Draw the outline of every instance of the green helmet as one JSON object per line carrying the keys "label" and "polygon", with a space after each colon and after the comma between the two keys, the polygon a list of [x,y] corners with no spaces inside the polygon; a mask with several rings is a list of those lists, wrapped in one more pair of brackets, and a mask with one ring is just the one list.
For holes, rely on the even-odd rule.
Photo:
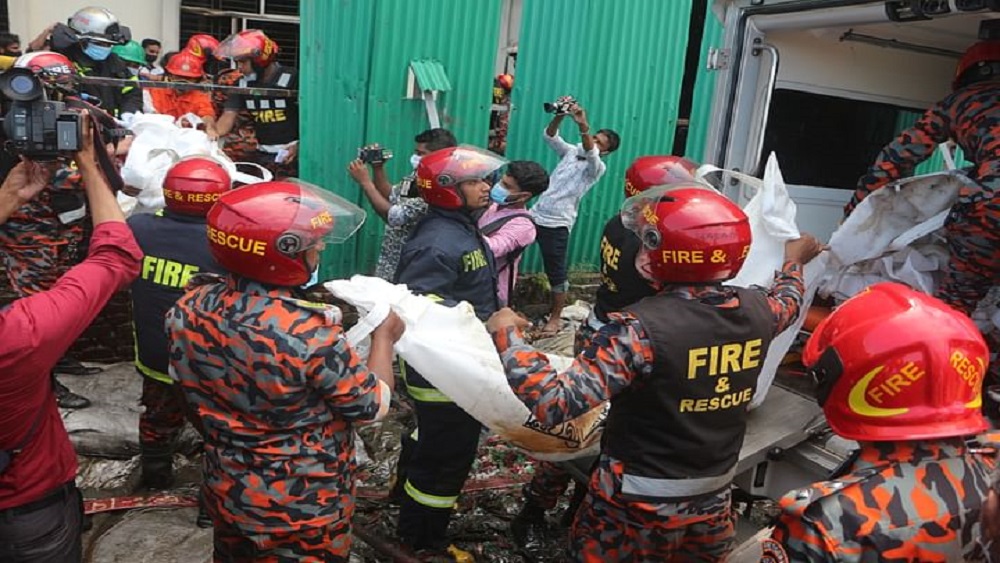
{"label": "green helmet", "polygon": [[145,56],[145,52],[141,45],[133,40],[121,45],[113,46],[112,50],[118,57],[128,62],[143,65],[146,63]]}

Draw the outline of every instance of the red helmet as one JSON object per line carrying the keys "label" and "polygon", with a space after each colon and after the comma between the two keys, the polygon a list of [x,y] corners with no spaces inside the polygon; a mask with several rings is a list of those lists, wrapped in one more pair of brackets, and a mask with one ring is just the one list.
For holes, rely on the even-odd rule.
{"label": "red helmet", "polygon": [[650,189],[626,200],[621,211],[622,223],[640,238],[642,245],[637,258],[643,272],[651,279],[666,283],[701,283],[720,282],[733,278],[740,270],[749,251],[751,231],[747,216],[737,205],[711,188],[696,182],[684,182]]}
{"label": "red helmet", "polygon": [[22,68],[30,70],[34,73],[47,85],[70,85],[77,74],[75,65],[64,55],[53,51],[36,51],[19,56],[13,64],[13,68]]}
{"label": "red helmet", "polygon": [[221,194],[231,189],[231,179],[225,168],[215,160],[205,157],[189,157],[178,162],[169,169],[163,181],[164,197],[167,209],[178,214],[204,217],[219,198]]}
{"label": "red helmet", "polygon": [[965,51],[957,67],[955,77],[952,85],[954,90],[972,83],[996,77],[996,69],[988,63],[1000,63],[1000,40],[987,40],[975,43]]}
{"label": "red helmet", "polygon": [[204,34],[197,34],[190,37],[184,49],[204,61],[218,49],[220,42],[210,35]]}
{"label": "red helmet", "polygon": [[196,79],[204,78],[204,59],[200,58],[187,50],[176,53],[172,56],[167,63],[164,69],[169,74],[185,78]]}
{"label": "red helmet", "polygon": [[440,208],[454,210],[463,208],[466,204],[458,186],[463,182],[473,180],[484,180],[508,163],[505,159],[491,152],[476,147],[464,146],[444,148],[426,155],[421,158],[416,170],[416,181],[420,195],[429,205]]}
{"label": "red helmet", "polygon": [[643,156],[636,159],[626,171],[624,189],[626,198],[631,197],[652,187],[678,183],[695,181],[694,175],[697,165],[686,158],[674,156]]}
{"label": "red helmet", "polygon": [[237,60],[250,59],[253,65],[259,67],[265,67],[274,61],[279,51],[279,46],[259,29],[249,29],[231,35],[221,42],[216,49],[216,57]]}
{"label": "red helmet", "polygon": [[249,185],[224,193],[207,214],[208,236],[212,255],[221,266],[233,273],[271,285],[284,286],[299,286],[307,282],[312,271],[305,259],[305,252],[324,241],[338,244],[348,239],[364,222],[365,212],[353,204],[317,186],[293,179],[286,179]]}
{"label": "red helmet", "polygon": [[980,332],[968,317],[934,298],[897,283],[879,283],[843,303],[815,329],[804,350],[803,361],[817,379],[817,397],[833,430],[848,439],[875,441],[917,440],[977,434],[988,426],[981,414],[981,387],[988,360],[988,349]]}

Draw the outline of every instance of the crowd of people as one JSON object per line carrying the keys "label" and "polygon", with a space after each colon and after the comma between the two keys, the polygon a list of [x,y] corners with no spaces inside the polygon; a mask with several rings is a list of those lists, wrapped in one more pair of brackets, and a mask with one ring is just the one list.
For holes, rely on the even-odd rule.
{"label": "crowd of people", "polygon": [[[128,152],[128,141],[106,145],[91,113],[84,115],[80,149],[68,158],[42,162],[6,152],[0,196],[0,255],[18,299],[0,311],[0,367],[0,561],[81,562],[82,507],[75,455],[57,408],[85,408],[88,400],[66,390],[53,376],[58,369],[89,373],[65,353],[116,291],[130,286],[143,411],[139,422],[141,485],[151,491],[172,486],[176,436],[189,421],[202,436],[202,523],[213,528],[215,561],[349,561],[354,507],[354,427],[386,416],[401,380],[416,415],[415,432],[401,436],[401,453],[390,498],[400,504],[397,532],[399,548],[424,561],[473,561],[473,555],[452,543],[447,529],[482,438],[482,425],[405,362],[395,360],[393,347],[407,328],[394,312],[375,329],[365,359],[347,342],[339,308],[308,300],[303,290],[316,284],[321,252],[333,252],[365,222],[361,207],[295,176],[298,148],[297,73],[275,61],[279,46],[259,30],[244,30],[222,40],[198,35],[155,67],[161,44],[151,39],[138,44],[107,9],[86,8],[43,32],[22,56],[18,37],[0,37],[0,52],[41,79],[50,99],[85,99],[122,122],[140,111],[189,116],[235,160],[258,162],[277,179],[240,187],[212,157],[189,157],[174,163],[163,180],[163,210],[124,217],[102,160]],[[599,457],[570,510],[566,557],[574,561],[722,561],[733,547],[732,483],[759,374],[771,341],[799,316],[804,294],[803,268],[825,248],[807,233],[785,245],[785,263],[769,288],[731,286],[753,243],[747,214],[697,175],[695,162],[674,155],[641,155],[622,178],[623,206],[608,219],[600,239],[601,283],[594,309],[576,333],[574,364],[560,373],[528,341],[528,320],[511,308],[522,252],[537,242],[554,298],[540,335],[559,332],[566,291],[568,245],[580,202],[606,175],[603,158],[620,148],[618,132],[592,128],[585,108],[565,97],[542,136],[560,160],[551,173],[531,160],[508,160],[437,127],[415,134],[410,173],[393,185],[376,145],[346,168],[386,227],[375,274],[448,307],[466,301],[491,335],[511,386],[541,425],[557,425],[610,401]],[[975,45],[961,62],[953,93],[881,153],[847,211],[873,190],[906,173],[938,143],[951,137],[974,159],[980,189],[962,193],[948,223],[952,256],[938,299],[894,283],[878,284],[841,304],[810,336],[802,356],[831,429],[860,447],[830,479],[787,494],[774,531],[761,544],[765,561],[1000,560],[1000,496],[991,448],[971,442],[998,414],[982,392],[993,350],[967,315],[996,278],[993,176],[1000,112],[985,100],[1000,89],[1000,46]],[[558,465],[539,462],[511,531],[515,544],[528,555],[571,477]],[[267,89],[214,95],[189,86],[204,82]],[[559,136],[566,117],[577,127],[578,144]],[[79,76],[122,79],[87,84]],[[142,79],[175,87],[143,87]]]}

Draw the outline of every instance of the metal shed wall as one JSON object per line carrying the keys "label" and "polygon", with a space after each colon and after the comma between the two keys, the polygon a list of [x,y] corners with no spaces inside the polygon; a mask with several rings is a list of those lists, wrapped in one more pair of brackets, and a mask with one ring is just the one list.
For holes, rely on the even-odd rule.
{"label": "metal shed wall", "polygon": [[[587,110],[593,132],[602,127],[616,130],[623,137],[620,149],[606,159],[608,172],[583,200],[571,238],[568,261],[571,269],[596,269],[599,239],[604,223],[621,206],[623,173],[635,157],[645,154],[670,154],[674,137],[687,42],[691,0],[650,1],[646,0],[524,0],[513,101],[515,108],[510,121],[507,150],[507,158],[536,160],[551,171],[558,159],[545,145],[541,135],[552,115],[542,112],[542,103],[567,93],[576,97]],[[535,245],[527,252],[523,271],[539,271],[542,265]],[[569,142],[579,142],[576,128],[564,122],[562,133]]]}
{"label": "metal shed wall", "polygon": [[358,146],[375,141],[394,150],[396,157],[387,166],[390,179],[396,181],[409,171],[408,157],[412,150],[414,135],[429,127],[422,99],[404,99],[409,61],[417,59],[435,59],[443,63],[453,90],[440,96],[438,104],[443,126],[452,130],[460,142],[485,146],[488,133],[494,61],[499,33],[500,0],[363,0],[303,0],[301,7],[302,36],[301,101],[302,177],[364,205],[370,214],[364,227],[348,244],[325,251],[323,275],[339,276],[374,270],[384,223],[370,208],[365,197],[346,173],[346,164],[355,157]]}

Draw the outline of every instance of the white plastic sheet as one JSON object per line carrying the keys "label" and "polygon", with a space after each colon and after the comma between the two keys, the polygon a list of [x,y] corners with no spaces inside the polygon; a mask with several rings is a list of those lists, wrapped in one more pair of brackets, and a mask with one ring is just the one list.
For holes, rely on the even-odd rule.
{"label": "white plastic sheet", "polygon": [[[775,155],[770,153],[762,179],[731,171],[721,170],[713,166],[704,166],[698,170],[699,175],[715,172],[736,178],[755,191],[754,195],[744,208],[750,222],[752,237],[751,248],[744,265],[737,276],[726,283],[738,287],[760,286],[767,288],[773,286],[774,274],[783,266],[785,242],[801,237],[796,222],[796,207],[789,194]],[[793,343],[804,322],[819,282],[825,273],[827,258],[824,252],[804,268],[805,293],[803,303],[799,314],[790,327],[775,337],[769,348],[759,376],[756,392],[750,404],[752,410],[764,402],[781,362]]]}
{"label": "white plastic sheet", "polygon": [[[323,284],[331,293],[375,317],[384,317],[386,304],[405,321],[406,331],[395,347],[395,352],[432,384],[472,416],[508,441],[542,459],[564,460],[596,452],[607,404],[578,418],[555,427],[545,427],[539,424],[510,388],[500,359],[491,338],[469,304],[464,302],[454,307],[443,306],[426,297],[414,295],[403,285],[394,285],[375,277],[355,276],[348,280],[336,280]],[[572,360],[549,354],[549,359],[555,369],[564,370]],[[374,328],[378,323],[363,318],[357,325]],[[350,334],[355,342],[363,336],[364,330]]]}
{"label": "white plastic sheet", "polygon": [[164,207],[162,183],[169,168],[180,159],[190,156],[206,156],[216,160],[225,167],[233,180],[248,184],[269,180],[273,177],[270,172],[252,163],[239,163],[252,165],[262,171],[260,177],[238,171],[236,163],[229,159],[216,142],[209,140],[207,135],[201,130],[179,126],[177,122],[190,123],[201,120],[195,116],[188,115],[176,120],[170,115],[136,113],[130,118],[127,125],[134,135],[121,175],[125,183],[141,191],[134,197],[119,193],[119,202],[126,214],[139,213],[152,213]]}

